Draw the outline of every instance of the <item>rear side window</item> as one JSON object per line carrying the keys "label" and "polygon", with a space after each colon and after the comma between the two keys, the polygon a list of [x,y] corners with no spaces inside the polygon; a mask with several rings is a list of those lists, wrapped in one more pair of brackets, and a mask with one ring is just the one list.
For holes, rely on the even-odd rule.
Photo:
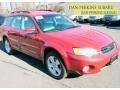
{"label": "rear side window", "polygon": [[20,16],[15,16],[12,22],[11,27],[19,29],[21,29],[22,17]]}
{"label": "rear side window", "polygon": [[0,25],[3,24],[5,17],[4,16],[0,16]]}
{"label": "rear side window", "polygon": [[3,25],[10,26],[11,23],[13,19],[13,17],[7,17],[4,22]]}

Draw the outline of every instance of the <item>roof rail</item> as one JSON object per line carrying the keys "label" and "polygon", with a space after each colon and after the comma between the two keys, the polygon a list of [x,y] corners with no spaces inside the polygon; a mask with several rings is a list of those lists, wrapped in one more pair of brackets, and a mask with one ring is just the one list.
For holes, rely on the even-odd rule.
{"label": "roof rail", "polygon": [[20,13],[31,13],[28,11],[15,11],[11,12],[11,14]]}
{"label": "roof rail", "polygon": [[51,10],[32,10],[30,11],[15,11],[11,12],[11,14],[20,13],[30,13],[32,11],[53,11]]}
{"label": "roof rail", "polygon": [[53,11],[51,10],[35,10],[38,11]]}

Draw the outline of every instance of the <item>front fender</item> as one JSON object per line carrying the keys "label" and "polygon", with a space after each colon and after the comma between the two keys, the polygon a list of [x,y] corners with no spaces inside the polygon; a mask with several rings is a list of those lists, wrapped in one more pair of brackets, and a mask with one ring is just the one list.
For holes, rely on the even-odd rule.
{"label": "front fender", "polygon": [[[45,45],[44,51],[46,48],[51,48],[57,51],[61,56],[64,64],[67,69],[70,69],[70,65],[67,53],[67,50],[62,46],[54,43],[54,46],[53,44],[49,45]],[[43,56],[44,56],[44,55],[43,54]]]}

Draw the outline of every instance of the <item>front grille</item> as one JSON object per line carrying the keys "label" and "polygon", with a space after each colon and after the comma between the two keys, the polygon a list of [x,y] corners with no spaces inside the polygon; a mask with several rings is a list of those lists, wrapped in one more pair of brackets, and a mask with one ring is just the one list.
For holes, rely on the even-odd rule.
{"label": "front grille", "polygon": [[108,45],[101,48],[101,50],[103,54],[107,53],[115,48],[115,47],[114,43],[112,43]]}

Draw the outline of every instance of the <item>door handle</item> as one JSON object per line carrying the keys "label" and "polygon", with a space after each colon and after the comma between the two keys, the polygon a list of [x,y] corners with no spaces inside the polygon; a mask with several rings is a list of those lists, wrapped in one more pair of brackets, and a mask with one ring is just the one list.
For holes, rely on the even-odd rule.
{"label": "door handle", "polygon": [[19,34],[20,37],[27,38],[28,36],[23,34]]}
{"label": "door handle", "polygon": [[17,35],[19,34],[15,32],[12,32],[8,31],[8,34]]}

